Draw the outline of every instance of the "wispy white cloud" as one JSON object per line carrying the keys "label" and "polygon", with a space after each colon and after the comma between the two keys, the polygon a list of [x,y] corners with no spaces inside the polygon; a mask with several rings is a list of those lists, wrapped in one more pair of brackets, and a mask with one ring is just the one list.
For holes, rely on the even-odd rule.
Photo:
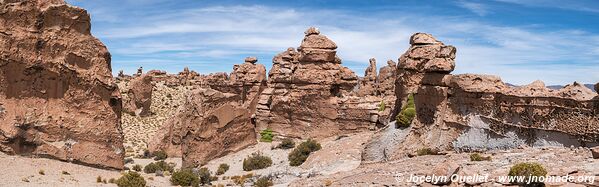
{"label": "wispy white cloud", "polygon": [[[149,65],[154,63],[157,68],[165,67],[180,70],[184,66],[201,67],[200,72],[219,71],[229,71],[232,64],[241,62],[243,56],[255,55],[261,57],[259,62],[269,66],[271,57],[289,47],[299,46],[305,29],[310,26],[319,26],[323,34],[327,35],[339,45],[338,54],[346,64],[351,64],[355,72],[361,74],[372,56],[377,58],[382,66],[387,59],[396,60],[407,48],[410,35],[416,32],[430,32],[443,42],[458,47],[457,67],[455,73],[480,73],[501,75],[506,82],[517,84],[524,84],[539,79],[545,80],[549,84],[562,84],[575,81],[586,82],[595,82],[599,80],[598,49],[595,44],[599,42],[599,34],[578,30],[548,30],[536,25],[515,27],[457,18],[418,14],[407,12],[401,14],[381,12],[368,15],[357,15],[350,11],[315,9],[307,10],[281,7],[261,6],[210,6],[201,8],[193,8],[151,15],[141,15],[131,18],[125,16],[117,23],[110,23],[111,27],[94,28],[94,33],[104,40],[113,54],[117,57],[113,64],[124,68],[135,67],[134,63]],[[460,1],[462,6],[482,16],[489,14],[489,9],[484,5],[467,1]]]}
{"label": "wispy white cloud", "polygon": [[459,6],[469,10],[476,14],[477,14],[480,16],[484,16],[488,14],[489,12],[488,8],[485,4],[468,1],[464,0],[459,0],[461,1],[457,1],[457,3]]}
{"label": "wispy white cloud", "polygon": [[575,11],[581,11],[593,13],[599,13],[599,5],[596,0],[578,0],[574,1],[552,0],[495,0],[501,2],[515,4],[532,7],[542,7],[560,9]]}

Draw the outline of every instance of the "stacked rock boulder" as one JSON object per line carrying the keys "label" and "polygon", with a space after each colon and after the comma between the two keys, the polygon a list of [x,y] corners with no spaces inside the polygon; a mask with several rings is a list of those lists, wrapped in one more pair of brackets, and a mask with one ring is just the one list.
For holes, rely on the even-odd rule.
{"label": "stacked rock boulder", "polygon": [[378,80],[376,65],[376,60],[372,57],[369,61],[369,65],[366,69],[364,75],[365,76],[360,79],[360,86],[357,95],[362,97],[368,95],[378,95],[378,83],[377,78]]}
{"label": "stacked rock boulder", "polygon": [[404,102],[409,94],[415,95],[416,116],[404,141],[389,154],[392,159],[399,158],[410,152],[418,149],[427,148],[438,150],[475,151],[516,148],[520,146],[589,146],[599,144],[599,116],[597,94],[577,82],[558,90],[547,89],[542,81],[536,81],[526,86],[516,87],[507,86],[498,76],[469,74],[454,75],[448,74],[454,69],[455,48],[441,43],[428,34],[418,33],[411,37],[411,46],[406,53],[401,56],[398,70],[396,89],[397,103]]}
{"label": "stacked rock boulder", "polygon": [[85,10],[68,5],[62,0],[13,0],[0,2],[0,60],[0,150],[8,153],[24,155],[36,155],[105,168],[123,168],[123,136],[120,128],[121,104],[119,93],[111,74],[111,56],[103,44],[91,35],[90,17]]}
{"label": "stacked rock boulder", "polygon": [[309,28],[305,33],[305,37],[297,51],[292,47],[274,57],[272,68],[269,73],[268,86],[261,94],[256,113],[257,130],[271,129],[280,136],[300,138],[319,137],[324,137],[370,129],[374,129],[378,121],[377,106],[381,99],[374,98],[366,99],[358,97],[351,97],[354,88],[357,84],[358,77],[351,70],[341,65],[341,59],[336,56],[336,44],[328,38],[320,33],[317,28]]}
{"label": "stacked rock boulder", "polygon": [[[377,85],[378,92],[381,96],[386,97],[390,97],[395,98],[395,83],[396,77],[397,67],[396,63],[392,60],[388,60],[387,62],[387,66],[381,67],[377,78],[378,82],[378,87]],[[394,105],[389,105],[392,106]]]}

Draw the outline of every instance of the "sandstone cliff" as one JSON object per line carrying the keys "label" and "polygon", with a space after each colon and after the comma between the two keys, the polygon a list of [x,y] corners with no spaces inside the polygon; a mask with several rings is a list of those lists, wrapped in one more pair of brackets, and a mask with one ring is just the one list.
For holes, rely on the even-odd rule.
{"label": "sandstone cliff", "polygon": [[120,126],[121,106],[119,93],[111,74],[111,56],[104,45],[90,34],[90,17],[85,10],[68,5],[62,0],[13,0],[0,2],[0,151],[23,155],[36,155],[101,167],[123,168],[123,138]]}
{"label": "sandstone cliff", "polygon": [[[406,136],[401,141],[381,146],[379,139],[389,138],[383,133],[379,134],[366,149],[386,150],[385,157],[373,155],[366,155],[367,160],[398,159],[418,149],[429,148],[438,150],[475,151],[482,151],[490,149],[507,149],[522,146],[544,146],[548,145],[561,146],[590,146],[597,145],[599,138],[599,101],[596,93],[580,84],[575,83],[558,90],[547,89],[541,80],[521,87],[512,87],[504,84],[498,76],[472,74],[450,75],[455,66],[455,48],[438,41],[429,34],[417,33],[410,40],[411,47],[400,57],[396,85],[397,103],[405,102],[408,94],[415,94],[416,117],[409,128],[388,131],[406,131],[407,133],[390,133],[394,136]],[[401,108],[400,103],[395,108]]]}

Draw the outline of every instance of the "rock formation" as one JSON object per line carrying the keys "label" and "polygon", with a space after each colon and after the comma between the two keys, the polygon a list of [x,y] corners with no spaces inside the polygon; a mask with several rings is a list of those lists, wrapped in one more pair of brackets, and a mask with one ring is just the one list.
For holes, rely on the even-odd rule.
{"label": "rock formation", "polygon": [[387,61],[387,66],[380,68],[379,74],[377,78],[378,82],[378,93],[382,96],[390,96],[395,97],[395,89],[396,69],[397,67],[395,62],[391,60]]}
{"label": "rock formation", "polygon": [[151,75],[149,74],[138,76],[132,79],[129,83],[129,89],[127,93],[127,97],[123,103],[123,111],[132,114],[139,116],[147,116],[151,114],[150,108],[152,100],[152,93],[153,89],[152,80],[153,75],[157,74],[157,72],[153,72]]}
{"label": "rock formation", "polygon": [[291,47],[273,58],[273,66],[269,73],[268,86],[261,94],[256,114],[257,130],[269,128],[282,136],[302,138],[315,137],[322,137],[374,128],[379,121],[379,115],[377,111],[377,106],[380,102],[380,98],[368,98],[350,97],[351,93],[357,82],[357,76],[349,69],[341,65],[341,59],[336,56],[336,44],[318,31],[316,28],[309,28],[305,33],[305,37],[297,51]]}
{"label": "rock formation", "polygon": [[198,87],[189,94],[185,104],[179,108],[176,114],[162,125],[154,138],[149,142],[149,151],[165,150],[170,156],[183,156],[185,166],[199,165],[210,160],[241,149],[256,143],[256,136],[252,116],[258,102],[259,95],[266,86],[266,70],[263,64],[256,64],[257,60],[255,57],[248,57],[242,65],[234,65],[234,69],[230,76],[224,73],[211,74],[207,76],[199,75],[195,79]]}
{"label": "rock formation", "polygon": [[364,77],[360,79],[360,86],[357,95],[360,96],[373,95],[377,95],[378,87],[376,63],[376,60],[372,57],[369,61],[369,65],[365,71]]}
{"label": "rock formation", "polygon": [[90,34],[90,17],[85,10],[68,5],[62,0],[13,0],[0,2],[0,60],[0,151],[22,155],[36,155],[100,167],[115,168],[123,168],[123,138],[120,127],[121,106],[119,93],[111,74],[111,57],[105,46]]}
{"label": "rock formation", "polygon": [[399,158],[412,151],[423,148],[429,148],[438,150],[479,151],[490,149],[500,149],[515,148],[523,145],[532,146],[552,145],[557,146],[587,146],[596,145],[599,138],[599,115],[597,94],[577,82],[558,90],[547,89],[542,81],[536,81],[523,87],[511,87],[502,82],[498,76],[469,74],[455,75],[448,74],[454,69],[455,48],[438,41],[428,34],[418,33],[411,37],[412,46],[400,58],[396,88],[397,102],[401,104],[410,93],[415,95],[416,116],[405,139],[388,152],[390,159]]}

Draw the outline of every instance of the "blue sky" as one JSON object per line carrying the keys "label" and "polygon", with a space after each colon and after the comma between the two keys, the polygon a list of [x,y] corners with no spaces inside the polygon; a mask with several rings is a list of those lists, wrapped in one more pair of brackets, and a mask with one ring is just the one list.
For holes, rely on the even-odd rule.
{"label": "blue sky", "polygon": [[432,1],[407,0],[357,1],[348,0],[342,1],[239,1],[225,0],[215,1],[193,0],[67,0],[70,4],[87,9],[92,18],[92,33],[107,45],[113,57],[113,72],[123,69],[127,73],[132,73],[141,65],[145,70],[159,69],[174,73],[181,71],[186,66],[201,73],[220,72],[231,72],[233,64],[241,64],[245,56],[257,56],[260,62],[270,68],[273,56],[289,47],[299,47],[305,29],[311,26],[319,27],[321,31],[339,45],[338,54],[343,60],[343,64],[362,76],[370,57],[376,58],[380,67],[389,59],[397,60],[407,49],[409,36],[416,32],[429,32],[446,44],[457,46],[458,50],[455,74],[464,73],[492,74],[501,76],[504,81],[515,84],[526,84],[539,79],[549,84],[566,84],[575,81],[586,83],[599,83],[599,2],[591,0],[571,1],[546,0]]}

